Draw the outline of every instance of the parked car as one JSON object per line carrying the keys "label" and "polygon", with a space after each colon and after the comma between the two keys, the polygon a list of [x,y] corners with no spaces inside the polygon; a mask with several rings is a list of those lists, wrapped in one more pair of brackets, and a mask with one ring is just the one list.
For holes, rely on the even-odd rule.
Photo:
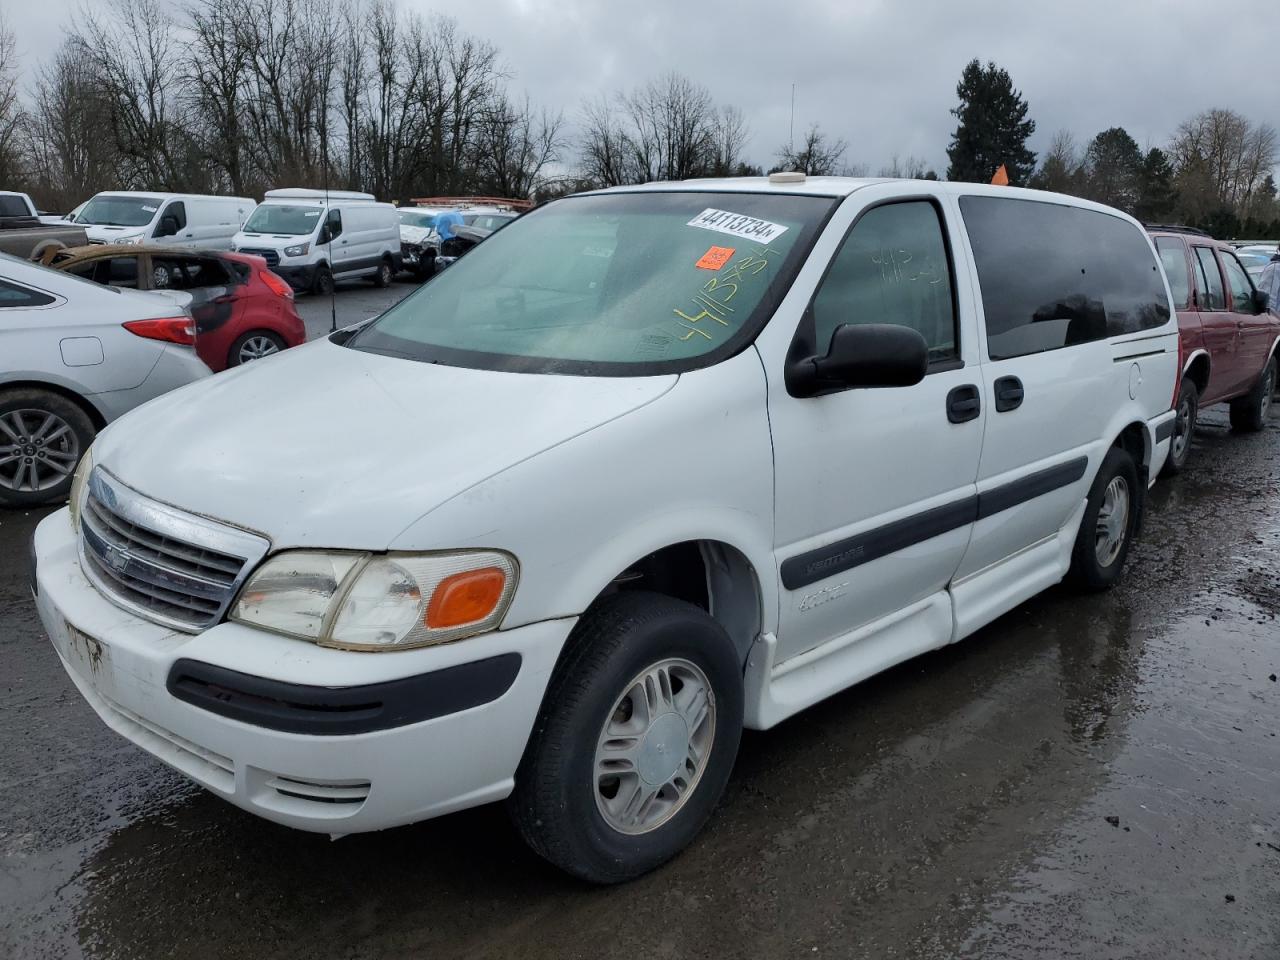
{"label": "parked car", "polygon": [[26,217],[35,219],[42,223],[49,224],[61,224],[65,222],[61,218],[38,209],[27,193],[0,190],[0,218]]}
{"label": "parked car", "polygon": [[171,248],[97,245],[59,253],[51,262],[57,269],[109,286],[151,291],[184,291],[193,295],[190,310],[197,324],[196,353],[215,372],[306,342],[305,325],[295,309],[291,286],[269,270],[262,258],[250,255]]}
{"label": "parked car", "polygon": [[1230,422],[1236,430],[1255,431],[1263,429],[1277,382],[1276,344],[1280,341],[1280,319],[1267,310],[1267,298],[1259,294],[1232,247],[1196,230],[1168,227],[1152,227],[1151,232],[1170,283],[1179,320],[1183,366],[1172,449],[1163,471],[1170,476],[1181,471],[1188,461],[1199,410],[1216,403],[1230,402]]}
{"label": "parked car", "polygon": [[209,370],[194,353],[194,321],[171,302],[130,291],[110,289],[0,253],[0,505],[28,507],[68,496],[76,463],[102,427],[129,410],[176,387],[208,375]]}
{"label": "parked car", "polygon": [[[34,534],[39,614],[75,685],[108,725],[227,800],[276,822],[333,835],[381,829],[504,798],[532,848],[567,871],[597,883],[633,878],[677,853],[705,824],[727,783],[743,726],[764,729],[896,663],[963,638],[1066,575],[1085,589],[1105,589],[1120,577],[1149,485],[1168,453],[1179,368],[1177,323],[1152,243],[1132,217],[1073,197],[973,184],[780,176],[654,184],[559,199],[526,215],[376,319],[137,411],[105,432],[82,462],[70,508],[47,517]],[[251,430],[266,409],[288,432]]]}
{"label": "parked car", "polygon": [[150,192],[118,191],[97,194],[75,213],[76,222],[86,227],[89,241],[93,243],[128,244],[175,244],[210,250],[228,250],[233,237],[257,205],[251,198]]}
{"label": "parked car", "polygon": [[427,279],[434,271],[434,260],[439,250],[440,238],[434,228],[437,214],[431,211],[417,208],[406,207],[399,209],[402,268],[414,275],[418,279]]}
{"label": "parked car", "polygon": [[68,224],[48,223],[40,216],[27,194],[0,190],[0,253],[6,253],[27,260],[38,260],[54,251],[86,242],[85,229]]}
{"label": "parked car", "polygon": [[443,241],[434,262],[434,271],[438,272],[445,269],[488,237],[494,231],[477,226],[460,225],[453,228],[451,237]]}
{"label": "parked car", "polygon": [[389,286],[402,263],[399,214],[394,205],[376,202],[371,194],[353,192],[292,188],[267,191],[265,199],[234,240],[232,249],[264,258],[270,268],[297,289],[326,295],[332,292],[335,280],[370,279],[379,287]]}
{"label": "parked car", "polygon": [[1235,253],[1248,274],[1256,282],[1266,264],[1273,259],[1273,254],[1251,250],[1237,249]]}

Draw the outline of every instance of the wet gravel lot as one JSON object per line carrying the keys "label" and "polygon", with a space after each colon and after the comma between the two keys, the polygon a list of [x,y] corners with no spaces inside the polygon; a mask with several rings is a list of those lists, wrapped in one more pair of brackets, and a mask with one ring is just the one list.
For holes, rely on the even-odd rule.
{"label": "wet gravel lot", "polygon": [[[747,733],[723,807],[693,847],[673,864],[626,887],[599,890],[565,879],[524,850],[498,807],[335,842],[261,821],[204,792],[107,730],[72,688],[37,622],[26,584],[26,543],[43,512],[0,512],[0,957],[489,958],[703,957],[1280,958],[1280,557],[1280,419],[1259,436],[1232,435],[1222,409],[1207,410],[1188,473],[1154,489],[1144,533],[1119,589],[1088,598],[1055,587],[957,646],[917,659],[832,699],[767,733]],[[336,295],[339,326],[373,314],[414,287],[400,283],[386,292],[355,284]],[[329,328],[329,304],[303,298],[298,305],[314,335]]]}

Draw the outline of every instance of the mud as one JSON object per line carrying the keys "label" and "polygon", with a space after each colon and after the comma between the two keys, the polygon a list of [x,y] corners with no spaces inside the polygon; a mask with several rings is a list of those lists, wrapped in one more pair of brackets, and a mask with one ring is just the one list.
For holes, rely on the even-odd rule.
{"label": "mud", "polygon": [[747,734],[723,807],[694,846],[670,866],[626,887],[593,890],[566,879],[526,852],[496,806],[380,834],[331,841],[262,822],[207,794],[109,732],[74,693],[36,621],[26,585],[25,548],[39,514],[0,513],[0,957],[491,958],[701,957],[1272,958],[1280,956],[1280,637],[1280,420],[1259,436],[1232,435],[1220,410],[1209,410],[1187,474],[1154,490],[1143,540],[1119,589],[1098,598],[1053,589],[960,644],[908,663],[763,734]]}

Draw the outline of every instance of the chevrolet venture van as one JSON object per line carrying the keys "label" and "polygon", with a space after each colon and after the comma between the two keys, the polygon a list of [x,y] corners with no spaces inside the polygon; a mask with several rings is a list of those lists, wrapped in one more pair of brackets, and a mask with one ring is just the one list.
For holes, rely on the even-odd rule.
{"label": "chevrolet venture van", "polygon": [[[378,830],[505,798],[521,834],[546,859],[591,882],[624,881],[669,859],[698,833],[726,787],[743,727],[764,729],[900,661],[960,640],[1065,576],[1092,591],[1120,577],[1149,485],[1167,457],[1179,367],[1178,326],[1154,248],[1139,223],[1112,209],[1055,194],[959,183],[773,178],[652,184],[573,196],[533,210],[375,320],[180,390],[108,426],[79,466],[69,508],[45,518],[34,535],[35,589],[41,618],[74,684],[109,726],[233,804],[282,824],[333,835]],[[243,430],[266,409],[288,433]]]}
{"label": "chevrolet venture van", "polygon": [[115,191],[97,194],[72,215],[75,222],[84,226],[90,242],[104,244],[157,244],[189,246],[202,249],[225,250],[230,248],[232,239],[254,210],[256,203],[251,198],[167,193]]}
{"label": "chevrolet venture van", "polygon": [[387,287],[401,267],[400,213],[392,204],[378,203],[370,193],[289,188],[267,191],[264,200],[234,238],[232,250],[263,257],[272,271],[298,289],[328,295],[336,280],[370,279],[379,287]]}

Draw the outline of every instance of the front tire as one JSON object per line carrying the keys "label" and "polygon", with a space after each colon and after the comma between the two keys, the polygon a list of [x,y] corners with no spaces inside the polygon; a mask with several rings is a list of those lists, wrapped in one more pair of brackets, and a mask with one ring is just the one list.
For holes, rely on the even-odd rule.
{"label": "front tire", "polygon": [[67,498],[75,468],[97,432],[87,414],[74,402],[59,394],[40,389],[14,389],[0,394],[0,506],[28,507]]}
{"label": "front tire", "polygon": [[315,270],[311,291],[316,296],[331,296],[334,292],[335,286],[332,272],[328,265],[322,264]]}
{"label": "front tire", "polygon": [[1189,459],[1192,441],[1198,416],[1198,390],[1194,382],[1189,378],[1184,378],[1181,383],[1173,435],[1170,440],[1170,451],[1161,472],[1162,476],[1174,476],[1181,472]]}
{"label": "front tire", "polygon": [[1243,432],[1257,432],[1262,430],[1266,424],[1276,386],[1277,374],[1277,360],[1272,356],[1250,393],[1231,402],[1230,409],[1230,418],[1232,429]]}
{"label": "front tire", "polygon": [[1088,591],[1108,590],[1119,578],[1136,529],[1141,495],[1136,465],[1128,452],[1118,447],[1112,447],[1108,451],[1091,487],[1074,547],[1068,576],[1079,587]]}
{"label": "front tire", "polygon": [[700,608],[663,595],[639,591],[614,594],[594,604],[575,627],[547,691],[507,805],[518,831],[536,853],[567,872],[591,883],[610,884],[632,879],[669,860],[693,840],[720,800],[734,763],[742,729],[743,687],[741,663],[725,630]]}

